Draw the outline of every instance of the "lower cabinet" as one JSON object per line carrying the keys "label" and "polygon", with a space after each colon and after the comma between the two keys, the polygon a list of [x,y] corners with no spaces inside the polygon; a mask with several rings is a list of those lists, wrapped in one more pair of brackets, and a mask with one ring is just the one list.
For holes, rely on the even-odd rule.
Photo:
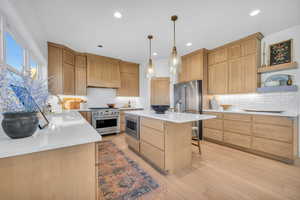
{"label": "lower cabinet", "polygon": [[141,146],[140,153],[145,157],[151,162],[155,165],[161,169],[163,169],[165,168],[164,163],[164,151],[163,151],[156,147],[142,140],[141,142]]}
{"label": "lower cabinet", "polygon": [[251,142],[251,137],[249,136],[244,135],[236,133],[228,132],[224,132],[224,142],[238,146],[244,147],[246,148],[250,148]]}
{"label": "lower cabinet", "polygon": [[205,139],[218,143],[227,144],[231,147],[236,147],[243,150],[286,162],[292,162],[297,152],[296,151],[294,145],[296,145],[294,139],[297,132],[297,121],[287,117],[268,116],[260,115],[250,115],[206,112],[208,114],[216,115],[218,119],[213,119],[204,121],[204,129],[203,135]]}

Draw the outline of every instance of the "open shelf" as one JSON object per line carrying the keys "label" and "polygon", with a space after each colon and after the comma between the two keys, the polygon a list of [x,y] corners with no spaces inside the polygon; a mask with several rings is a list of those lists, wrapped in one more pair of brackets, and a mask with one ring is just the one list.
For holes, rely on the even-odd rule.
{"label": "open shelf", "polygon": [[271,66],[267,66],[258,68],[257,72],[260,73],[264,73],[277,71],[290,69],[294,69],[298,67],[297,62],[290,62],[292,63],[287,63]]}
{"label": "open shelf", "polygon": [[298,89],[297,85],[292,85],[290,86],[273,86],[267,87],[257,88],[257,92],[260,93],[264,93],[279,92],[296,92]]}

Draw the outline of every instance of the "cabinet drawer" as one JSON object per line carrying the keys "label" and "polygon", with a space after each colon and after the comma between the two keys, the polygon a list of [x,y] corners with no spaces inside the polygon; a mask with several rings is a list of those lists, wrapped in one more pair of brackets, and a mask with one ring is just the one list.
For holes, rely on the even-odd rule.
{"label": "cabinet drawer", "polygon": [[121,132],[125,132],[125,123],[120,123],[120,130]]}
{"label": "cabinet drawer", "polygon": [[138,152],[140,152],[140,144],[139,140],[137,140],[134,138],[128,135],[126,135],[125,138],[126,142],[128,145],[129,146],[133,149]]}
{"label": "cabinet drawer", "polygon": [[280,117],[270,116],[258,115],[254,115],[253,117],[253,121],[256,123],[271,124],[283,126],[291,126],[293,125],[293,121],[289,119],[286,117]]}
{"label": "cabinet drawer", "polygon": [[206,138],[215,139],[213,140],[223,141],[223,131],[219,130],[212,129],[206,128],[204,128],[204,137]]}
{"label": "cabinet drawer", "polygon": [[164,131],[164,123],[163,121],[149,118],[142,117],[144,118],[141,118],[141,125],[144,126],[149,127],[155,129],[159,131]]}
{"label": "cabinet drawer", "polygon": [[211,128],[216,129],[223,130],[223,120],[219,119],[208,119],[210,120],[205,120],[204,123],[204,127],[207,128]]}
{"label": "cabinet drawer", "polygon": [[157,166],[158,167],[162,169],[164,169],[164,152],[157,148],[143,141],[141,141],[140,149],[140,153],[151,162]]}
{"label": "cabinet drawer", "polygon": [[251,141],[251,137],[249,136],[239,134],[228,132],[224,132],[224,142],[228,142],[227,143],[243,147],[248,148],[250,148]]}
{"label": "cabinet drawer", "polygon": [[258,138],[254,137],[253,139],[252,148],[256,150],[271,154],[278,156],[287,158],[292,159],[292,145],[290,144],[285,143],[271,140],[260,138]]}
{"label": "cabinet drawer", "polygon": [[141,130],[140,134],[141,140],[145,141],[150,144],[156,147],[162,149],[160,150],[164,150],[164,132],[159,131],[155,129],[150,128],[145,126],[141,126]]}
{"label": "cabinet drawer", "polygon": [[216,119],[223,119],[223,114],[222,113],[212,112],[204,112],[204,114],[212,115],[216,116]]}
{"label": "cabinet drawer", "polygon": [[235,132],[248,135],[251,135],[251,123],[247,122],[240,121],[224,120],[224,130],[226,131]]}
{"label": "cabinet drawer", "polygon": [[264,124],[254,124],[253,127],[253,131],[255,136],[271,139],[277,140],[290,143],[292,142],[293,136],[292,127],[287,127],[279,126]]}
{"label": "cabinet drawer", "polygon": [[252,117],[251,115],[241,114],[224,114],[224,119],[233,120],[242,121],[251,122],[252,118]]}

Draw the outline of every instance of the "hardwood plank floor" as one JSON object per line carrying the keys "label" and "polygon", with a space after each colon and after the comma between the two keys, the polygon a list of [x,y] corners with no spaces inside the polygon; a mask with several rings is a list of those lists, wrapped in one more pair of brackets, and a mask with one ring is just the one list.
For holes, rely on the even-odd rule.
{"label": "hardwood plank floor", "polygon": [[164,176],[151,167],[151,166],[129,149],[126,144],[124,134],[114,136],[106,136],[103,140],[111,140],[132,159],[134,160],[154,178],[165,185],[165,199],[168,200],[233,200],[300,200],[300,167],[286,164],[268,159],[230,148],[205,141],[201,143],[202,149],[202,155],[198,154],[197,147],[193,147],[193,158],[192,167],[173,175]]}

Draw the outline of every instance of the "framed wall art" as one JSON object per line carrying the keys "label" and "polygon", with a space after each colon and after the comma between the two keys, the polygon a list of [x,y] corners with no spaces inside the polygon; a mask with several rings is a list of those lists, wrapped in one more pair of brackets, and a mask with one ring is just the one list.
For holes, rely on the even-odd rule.
{"label": "framed wall art", "polygon": [[288,63],[292,62],[292,39],[284,41],[278,43],[272,44],[269,47],[269,54],[270,66],[277,65],[281,64]]}

